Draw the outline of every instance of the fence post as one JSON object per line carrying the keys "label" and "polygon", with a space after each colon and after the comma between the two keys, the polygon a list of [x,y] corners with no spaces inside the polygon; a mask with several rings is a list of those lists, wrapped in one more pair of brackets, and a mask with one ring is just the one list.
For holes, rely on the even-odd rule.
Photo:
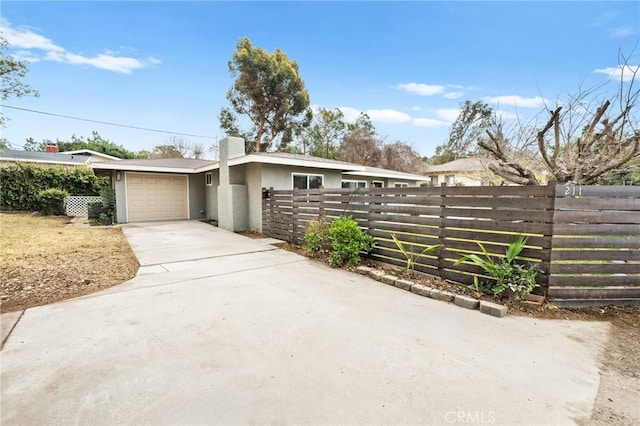
{"label": "fence post", "polygon": [[549,190],[549,194],[552,198],[552,204],[551,209],[552,213],[551,222],[549,225],[549,229],[548,234],[543,235],[544,241],[544,245],[542,246],[541,265],[543,272],[546,276],[546,283],[544,287],[541,287],[543,291],[543,294],[546,298],[549,286],[552,280],[551,273],[551,260],[553,248],[554,228],[555,228],[556,218],[557,181],[553,180],[548,180],[547,187]]}
{"label": "fence post", "polygon": [[446,249],[446,229],[445,225],[446,213],[446,207],[447,199],[446,201],[447,183],[442,181],[441,186],[440,211],[438,236],[441,247],[439,251],[438,258],[438,271],[440,279],[445,279],[446,277],[445,269],[446,265],[445,253]]}
{"label": "fence post", "polygon": [[318,216],[319,214],[318,220],[322,220],[322,219],[324,215],[324,194],[325,188],[322,186],[320,186],[318,196],[318,205],[319,211]]}
{"label": "fence post", "polygon": [[291,220],[292,226],[292,243],[297,244],[302,240],[298,238],[298,215],[299,203],[296,199],[297,194],[298,190],[294,188],[292,195],[292,216]]}

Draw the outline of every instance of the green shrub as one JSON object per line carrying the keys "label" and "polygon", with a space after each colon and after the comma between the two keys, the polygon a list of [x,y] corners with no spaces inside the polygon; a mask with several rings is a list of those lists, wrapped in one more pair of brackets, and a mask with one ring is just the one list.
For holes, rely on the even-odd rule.
{"label": "green shrub", "polygon": [[[536,283],[536,278],[539,272],[537,268],[518,262],[516,258],[524,248],[526,241],[528,237],[518,233],[511,241],[505,250],[505,257],[492,256],[480,242],[477,243],[481,250],[483,255],[481,256],[474,254],[464,256],[456,261],[454,265],[458,265],[464,262],[469,262],[484,269],[485,273],[495,280],[490,286],[489,290],[497,295],[502,293],[507,289],[512,291],[517,301],[521,299],[532,291]],[[474,283],[478,283],[477,282],[474,276]]]}
{"label": "green shrub", "polygon": [[39,210],[42,214],[49,215],[64,215],[65,213],[64,199],[69,196],[69,192],[55,188],[48,188],[50,189],[43,190],[38,193],[37,199],[39,206]]}
{"label": "green shrub", "polygon": [[342,266],[346,264],[350,266],[355,266],[361,261],[360,252],[370,252],[374,245],[374,239],[359,228],[357,222],[349,216],[342,216],[332,222],[329,228],[329,234],[331,242],[331,251],[329,255],[329,264],[333,267]]}
{"label": "green shrub", "polygon": [[304,249],[312,253],[313,254],[324,253],[328,252],[331,247],[330,241],[329,228],[325,215],[317,221],[313,221],[308,224],[305,234],[303,238],[304,246],[303,244]]}
{"label": "green shrub", "polygon": [[97,219],[101,216],[99,215],[104,212],[103,203],[101,202],[91,202],[87,204],[88,218],[91,219]]}
{"label": "green shrub", "polygon": [[101,189],[108,186],[108,178],[95,176],[92,169],[84,166],[76,167],[66,167],[55,165],[42,165],[26,163],[16,163],[0,168],[0,207],[9,210],[17,210],[36,211],[40,209],[38,195],[41,191],[51,188],[58,188],[67,192],[72,195],[98,195]]}

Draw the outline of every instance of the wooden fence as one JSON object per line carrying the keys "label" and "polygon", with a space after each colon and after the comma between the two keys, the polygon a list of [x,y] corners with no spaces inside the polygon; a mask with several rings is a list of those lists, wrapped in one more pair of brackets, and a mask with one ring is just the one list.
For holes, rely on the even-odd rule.
{"label": "wooden fence", "polygon": [[464,284],[472,283],[474,275],[483,273],[477,266],[466,264],[454,265],[456,260],[468,253],[479,253],[478,241],[491,253],[497,256],[504,256],[505,249],[515,234],[528,235],[526,246],[519,257],[540,269],[538,291],[545,293],[550,301],[561,306],[600,305],[616,304],[623,305],[640,304],[640,187],[567,186],[451,187],[445,185],[438,187],[284,190],[264,189],[262,233],[288,242],[301,243],[308,224],[325,215],[329,220],[344,215],[352,216],[365,231],[376,238],[376,246],[370,256],[376,260],[397,265],[405,265],[405,259],[392,238],[392,233],[416,254],[428,246],[440,243],[441,249],[418,258],[416,270]]}

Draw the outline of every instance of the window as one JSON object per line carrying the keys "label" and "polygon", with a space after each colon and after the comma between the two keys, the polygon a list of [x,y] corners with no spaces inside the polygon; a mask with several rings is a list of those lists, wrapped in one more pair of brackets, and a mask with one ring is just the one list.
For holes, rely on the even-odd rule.
{"label": "window", "polygon": [[322,187],[324,184],[324,175],[304,174],[297,174],[292,174],[293,188],[302,189],[316,189]]}
{"label": "window", "polygon": [[371,183],[371,187],[382,188],[384,187],[384,182],[382,181],[372,181]]}
{"label": "window", "polygon": [[205,185],[208,186],[212,186],[212,172],[209,172],[205,173]]}
{"label": "window", "polygon": [[346,189],[350,189],[365,188],[367,184],[366,181],[361,181],[343,180],[342,183],[342,188]]}
{"label": "window", "polygon": [[394,185],[395,188],[402,188],[410,186],[405,182],[395,182]]}
{"label": "window", "polygon": [[455,175],[445,175],[445,181],[447,185],[455,185],[456,181],[455,179]]}
{"label": "window", "polygon": [[439,182],[437,181],[439,180],[437,175],[433,176],[430,176],[430,184],[433,186],[437,186]]}

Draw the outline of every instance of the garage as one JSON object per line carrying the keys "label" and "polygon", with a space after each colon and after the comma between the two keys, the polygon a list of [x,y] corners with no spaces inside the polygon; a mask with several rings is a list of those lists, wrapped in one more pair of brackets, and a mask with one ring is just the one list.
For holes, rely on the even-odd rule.
{"label": "garage", "polygon": [[188,209],[188,177],[184,175],[148,173],[139,173],[127,172],[126,176],[127,218],[128,222],[171,220],[181,220],[189,218]]}

